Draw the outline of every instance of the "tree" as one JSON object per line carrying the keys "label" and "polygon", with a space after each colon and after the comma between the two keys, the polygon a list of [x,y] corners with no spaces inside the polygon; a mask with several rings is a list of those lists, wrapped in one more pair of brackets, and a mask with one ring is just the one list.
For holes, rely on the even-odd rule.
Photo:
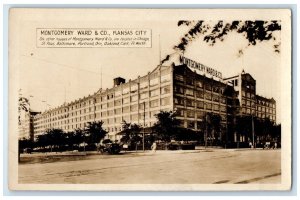
{"label": "tree", "polygon": [[209,140],[211,145],[212,145],[214,141],[215,144],[218,140],[219,138],[221,141],[222,136],[221,135],[221,116],[218,114],[213,113],[211,112],[207,112],[203,117],[203,124],[202,129],[206,129],[204,131],[205,135],[204,140],[205,140],[205,144],[207,144],[207,140]]}
{"label": "tree", "polygon": [[139,125],[134,123],[135,124],[128,123],[125,121],[123,121],[122,124],[123,131],[122,131],[124,134],[122,138],[121,137],[121,142],[126,143],[131,145],[129,146],[135,146],[136,151],[137,150],[137,146],[139,142],[140,143],[142,139],[141,135],[140,137],[141,127]]}
{"label": "tree", "polygon": [[239,136],[241,135],[249,139],[251,140],[249,141],[253,141],[249,138],[252,138],[252,116],[248,115],[249,116],[237,116],[236,125],[236,130]]}
{"label": "tree", "polygon": [[154,124],[153,129],[157,134],[158,138],[159,139],[167,142],[171,140],[171,138],[175,136],[177,131],[176,129],[179,127],[180,122],[177,118],[176,120],[176,113],[175,113],[171,111],[170,112],[164,111],[160,111],[160,113],[154,115],[157,119],[157,122]]}
{"label": "tree", "polygon": [[[178,26],[186,26],[190,28],[186,34],[181,38],[179,43],[174,46],[174,50],[184,53],[190,43],[196,40],[201,36],[203,37],[203,41],[209,45],[214,46],[218,40],[221,42],[225,40],[227,35],[233,32],[243,35],[248,42],[248,44],[245,48],[249,46],[255,46],[259,42],[273,40],[273,48],[276,53],[280,53],[280,40],[275,37],[273,33],[281,30],[281,26],[280,21],[272,20],[274,21],[263,21],[259,20],[251,21],[250,20],[244,21],[235,21],[227,22],[220,20],[214,23],[210,21],[202,21],[204,20],[196,21],[192,21],[180,20],[178,22]],[[162,60],[162,63],[170,59],[170,57],[175,54],[171,54],[166,56],[166,58]],[[238,52],[239,56],[243,55],[243,49],[239,49]]]}
{"label": "tree", "polygon": [[79,129],[75,129],[75,131],[73,133],[73,145],[77,145],[78,146],[82,143],[84,142],[84,134],[83,130],[82,130],[78,128]]}
{"label": "tree", "polygon": [[[53,147],[58,147],[59,150],[63,144],[64,146],[66,140],[65,138],[66,136],[62,129],[58,129],[54,128],[52,129],[48,129],[46,132],[46,139],[47,139],[52,151]],[[57,148],[56,149],[57,151]]]}
{"label": "tree", "polygon": [[23,97],[19,97],[18,104],[18,121],[20,126],[21,124],[21,112],[23,111],[28,112],[30,111],[29,104],[30,106],[29,101],[27,98]]}
{"label": "tree", "polygon": [[48,136],[45,132],[44,134],[38,135],[36,140],[35,144],[37,147],[45,149],[45,147],[49,145],[50,143],[48,137]]}
{"label": "tree", "polygon": [[85,133],[87,134],[87,142],[88,144],[92,144],[99,143],[101,139],[102,139],[106,136],[107,132],[102,127],[102,126],[104,122],[102,121],[97,121],[93,122],[87,122],[87,125],[85,129]]}

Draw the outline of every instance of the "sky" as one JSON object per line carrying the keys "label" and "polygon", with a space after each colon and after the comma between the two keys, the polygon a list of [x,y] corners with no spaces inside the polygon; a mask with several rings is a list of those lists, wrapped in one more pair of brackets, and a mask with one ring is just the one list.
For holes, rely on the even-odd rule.
{"label": "sky", "polygon": [[[24,19],[18,26],[18,30],[22,33],[18,37],[19,45],[16,52],[19,65],[19,84],[22,96],[29,98],[32,109],[38,111],[56,107],[66,102],[75,100],[96,92],[102,85],[103,89],[112,87],[114,78],[120,76],[128,80],[142,76],[153,70],[166,55],[174,52],[173,46],[178,44],[189,28],[184,26],[177,27],[178,18],[165,18],[158,16],[150,17],[145,12],[145,19],[137,18],[122,18],[122,13],[118,16],[114,16],[109,19],[103,17],[99,12],[85,13],[84,17],[74,17],[74,13],[58,12],[54,15],[49,13],[40,13],[39,17]],[[223,42],[218,41],[214,46],[210,46],[200,37],[188,45],[184,56],[222,72],[223,78],[236,75],[244,70],[252,75],[256,82],[257,94],[270,98],[272,97],[277,101],[277,105],[281,105],[280,88],[281,81],[280,73],[282,69],[281,54],[275,53],[270,41],[247,47],[247,41],[241,34],[232,33],[227,36]],[[146,28],[152,30],[152,48],[36,48],[36,28],[67,28]],[[280,122],[280,106],[277,106],[277,122]],[[246,47],[243,55],[239,57],[238,50]],[[280,31],[276,36],[280,39]],[[98,18],[91,15],[95,13]]]}

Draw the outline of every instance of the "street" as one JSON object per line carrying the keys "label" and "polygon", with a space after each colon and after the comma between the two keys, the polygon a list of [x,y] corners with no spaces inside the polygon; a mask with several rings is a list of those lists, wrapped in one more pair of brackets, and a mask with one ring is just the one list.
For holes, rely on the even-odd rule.
{"label": "street", "polygon": [[243,149],[238,150],[220,149],[184,151],[173,151],[141,152],[137,153],[131,152],[118,155],[95,155],[89,156],[85,159],[41,163],[19,164],[19,183],[60,184],[58,183],[73,184],[165,184],[209,184],[213,183],[217,184],[240,183],[246,184],[257,183],[280,183],[281,179],[281,150],[265,150]]}

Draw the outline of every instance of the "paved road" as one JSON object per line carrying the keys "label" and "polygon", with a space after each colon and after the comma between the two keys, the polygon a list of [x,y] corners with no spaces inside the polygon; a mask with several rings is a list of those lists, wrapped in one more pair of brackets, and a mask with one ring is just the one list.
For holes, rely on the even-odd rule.
{"label": "paved road", "polygon": [[88,159],[47,163],[19,164],[19,183],[78,183],[82,184],[87,183],[95,183],[100,184],[107,183],[112,184],[117,183],[124,184],[128,183],[133,184],[171,184],[175,183],[180,184],[186,183],[190,184],[223,183],[280,183],[281,177],[281,150],[228,150],[220,149],[211,151],[174,151],[158,152],[154,154],[148,152],[140,154],[110,155],[94,155]]}

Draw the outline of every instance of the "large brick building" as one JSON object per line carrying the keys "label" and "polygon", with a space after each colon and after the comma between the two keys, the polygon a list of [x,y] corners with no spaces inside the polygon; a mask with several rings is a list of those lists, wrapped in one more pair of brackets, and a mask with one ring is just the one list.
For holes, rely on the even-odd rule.
{"label": "large brick building", "polygon": [[115,134],[122,130],[121,124],[123,120],[141,125],[147,127],[153,126],[156,121],[155,114],[161,111],[176,111],[182,126],[193,130],[202,131],[205,117],[207,113],[213,113],[221,116],[221,132],[228,132],[230,140],[236,140],[231,126],[234,122],[237,115],[249,115],[256,116],[261,119],[269,118],[271,121],[276,122],[276,103],[274,99],[265,98],[256,94],[256,81],[250,74],[242,72],[236,76],[228,78],[222,78],[219,72],[206,67],[208,74],[200,74],[194,68],[203,69],[204,65],[192,63],[190,68],[190,59],[189,62],[182,62],[178,65],[172,64],[168,66],[159,65],[151,72],[146,75],[133,80],[126,81],[122,77],[115,78],[113,87],[105,90],[101,89],[95,93],[77,100],[46,111],[33,117],[33,131],[35,136],[44,133],[47,129],[54,128],[59,128],[65,131],[72,131],[77,128],[83,129],[89,121],[104,121],[103,127],[109,132],[109,138],[117,139]]}

